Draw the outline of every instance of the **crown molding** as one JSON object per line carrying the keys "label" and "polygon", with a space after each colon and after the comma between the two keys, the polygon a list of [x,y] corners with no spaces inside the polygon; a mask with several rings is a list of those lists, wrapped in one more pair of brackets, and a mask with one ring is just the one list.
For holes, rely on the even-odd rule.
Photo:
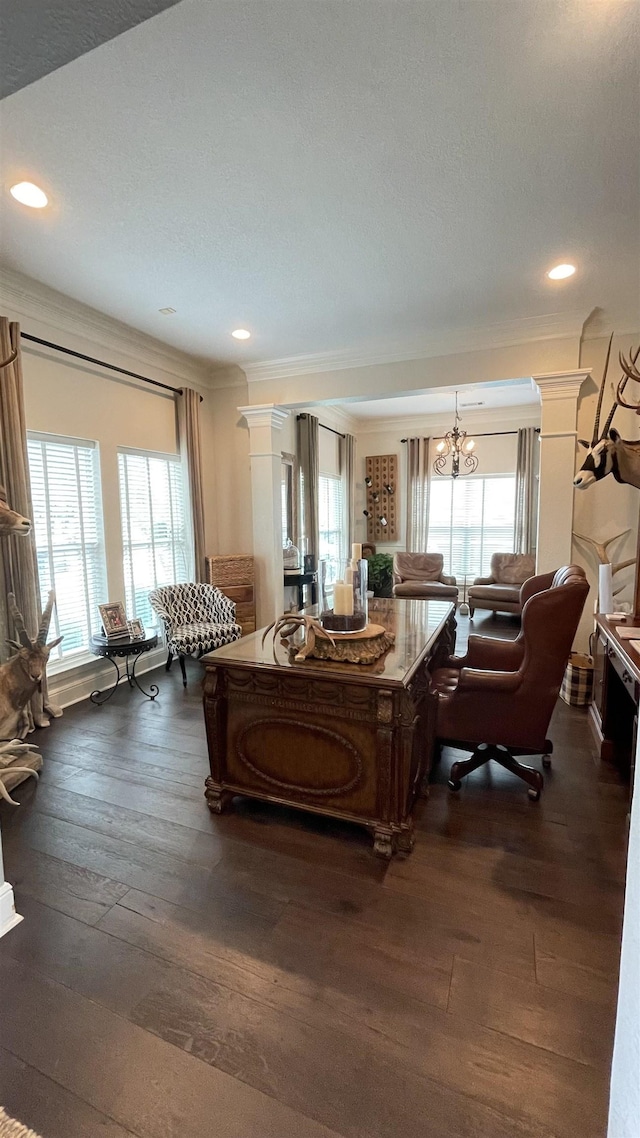
{"label": "crown molding", "polygon": [[243,415],[249,427],[269,427],[277,430],[281,430],[290,413],[289,409],[275,404],[259,404],[248,406],[237,407],[238,412]]}
{"label": "crown molding", "polygon": [[370,349],[361,347],[330,352],[295,356],[242,365],[249,383],[253,383],[313,373],[363,367],[509,347],[540,340],[580,337],[585,319],[583,312],[549,314],[485,326],[438,333],[400,341],[389,341]]}
{"label": "crown molding", "polygon": [[591,375],[592,369],[586,368],[557,373],[550,373],[532,376],[532,387],[539,392],[542,402],[569,399],[578,399],[582,383]]}
{"label": "crown molding", "polygon": [[[386,433],[396,433],[410,436],[425,430],[435,437],[440,437],[439,432],[445,432],[451,428],[454,412],[445,413],[440,412],[432,415],[419,415],[391,418],[357,419],[356,436]],[[469,434],[489,428],[514,430],[522,426],[538,426],[540,422],[540,404],[534,402],[506,408],[493,408],[464,414],[462,424]]]}
{"label": "crown molding", "polygon": [[2,267],[0,281],[0,299],[19,319],[25,330],[29,330],[29,322],[34,321],[51,329],[51,340],[60,340],[66,335],[80,338],[99,348],[118,352],[136,363],[183,382],[194,383],[203,388],[227,386],[216,381],[217,370],[211,364],[173,348],[129,326],[15,271]]}

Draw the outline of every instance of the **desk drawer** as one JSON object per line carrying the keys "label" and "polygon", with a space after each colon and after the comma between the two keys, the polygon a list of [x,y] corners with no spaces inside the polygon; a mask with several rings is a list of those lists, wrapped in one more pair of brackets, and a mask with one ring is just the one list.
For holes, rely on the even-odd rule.
{"label": "desk drawer", "polygon": [[606,650],[609,663],[616,672],[630,696],[634,701],[638,702],[638,685],[622,659],[618,654],[613,646],[609,643]]}

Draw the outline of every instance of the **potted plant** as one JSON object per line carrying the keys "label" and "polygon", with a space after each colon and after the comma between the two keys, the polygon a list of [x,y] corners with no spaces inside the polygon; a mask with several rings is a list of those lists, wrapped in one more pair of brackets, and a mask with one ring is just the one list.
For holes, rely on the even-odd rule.
{"label": "potted plant", "polygon": [[392,597],[392,588],[393,558],[391,554],[377,553],[368,558],[368,587],[373,590],[375,597]]}

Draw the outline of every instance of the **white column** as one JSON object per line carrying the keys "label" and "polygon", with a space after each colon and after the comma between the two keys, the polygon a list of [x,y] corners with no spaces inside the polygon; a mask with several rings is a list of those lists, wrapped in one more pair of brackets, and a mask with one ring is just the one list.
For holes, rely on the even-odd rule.
{"label": "white column", "polygon": [[281,448],[279,435],[290,411],[274,404],[238,407],[248,424],[250,435],[250,447],[253,523],[253,542],[256,578],[256,594],[257,628],[267,625],[283,613],[283,593],[282,518],[281,489]]}
{"label": "white column", "polygon": [[0,836],[0,938],[23,919],[16,911],[12,886],[4,879],[4,868],[3,863],[1,833]]}
{"label": "white column", "polygon": [[573,480],[576,466],[577,403],[581,385],[590,374],[591,368],[572,371],[533,376],[533,381],[539,392],[542,406],[540,440],[537,554],[537,573],[543,573],[571,563],[574,496]]}

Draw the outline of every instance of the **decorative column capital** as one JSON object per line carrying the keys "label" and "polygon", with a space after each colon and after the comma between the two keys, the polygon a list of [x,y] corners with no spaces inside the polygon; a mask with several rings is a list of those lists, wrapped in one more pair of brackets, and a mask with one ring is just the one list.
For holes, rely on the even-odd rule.
{"label": "decorative column capital", "polygon": [[556,400],[573,399],[577,401],[582,384],[591,374],[591,368],[532,376],[532,385],[538,392],[542,402]]}
{"label": "decorative column capital", "polygon": [[275,404],[257,404],[246,406],[238,407],[239,413],[243,415],[250,429],[257,427],[267,427],[277,430],[281,430],[290,413],[288,409],[279,406]]}

